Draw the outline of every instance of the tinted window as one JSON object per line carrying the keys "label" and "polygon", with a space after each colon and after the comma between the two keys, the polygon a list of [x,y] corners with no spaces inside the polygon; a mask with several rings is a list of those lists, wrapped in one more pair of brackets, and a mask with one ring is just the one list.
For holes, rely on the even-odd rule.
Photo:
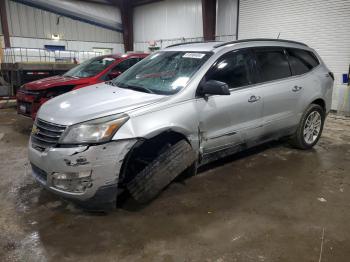
{"label": "tinted window", "polygon": [[97,57],[86,61],[75,67],[70,70],[64,74],[64,76],[77,77],[89,77],[94,76],[98,74],[107,68],[113,63],[115,62],[115,59],[110,57]]}
{"label": "tinted window", "polygon": [[235,88],[240,87],[254,83],[253,68],[253,60],[249,53],[244,51],[237,51],[225,55],[218,60],[214,67],[208,73],[206,77],[206,81],[215,80],[223,82],[228,84],[229,88]]}
{"label": "tinted window", "polygon": [[318,60],[317,59],[311,52],[303,50],[297,49],[287,49],[289,57],[289,60],[293,74],[294,75],[298,75],[306,73],[319,64]]}
{"label": "tinted window", "polygon": [[125,60],[121,62],[116,66],[111,70],[113,71],[118,71],[123,72],[125,71],[138,62],[140,60],[137,58],[132,58]]}
{"label": "tinted window", "polygon": [[256,55],[257,63],[260,69],[261,79],[263,82],[268,81],[285,78],[291,76],[291,73],[288,61],[284,53],[283,49],[277,49],[256,49]]}

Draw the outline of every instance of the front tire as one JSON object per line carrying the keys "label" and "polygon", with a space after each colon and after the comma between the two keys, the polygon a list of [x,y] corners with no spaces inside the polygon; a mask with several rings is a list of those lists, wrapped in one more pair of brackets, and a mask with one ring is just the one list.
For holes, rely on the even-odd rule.
{"label": "front tire", "polygon": [[305,111],[302,116],[298,127],[295,133],[291,139],[291,143],[294,147],[305,150],[310,149],[317,143],[322,133],[325,119],[325,112],[323,108],[319,105],[315,104],[311,104]]}
{"label": "front tire", "polygon": [[154,198],[169,184],[179,175],[184,171],[193,165],[196,159],[195,153],[187,141],[181,139],[180,141],[160,152],[160,154],[141,171],[136,175],[134,179],[127,184],[127,188],[133,198],[140,203],[145,203],[149,202]]}

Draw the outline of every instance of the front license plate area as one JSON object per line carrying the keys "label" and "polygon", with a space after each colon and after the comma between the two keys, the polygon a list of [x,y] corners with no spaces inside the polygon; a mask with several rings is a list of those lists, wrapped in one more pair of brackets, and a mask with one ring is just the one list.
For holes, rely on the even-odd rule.
{"label": "front license plate area", "polygon": [[27,109],[26,110],[26,105],[23,105],[23,104],[19,106],[20,111],[24,113],[26,113]]}

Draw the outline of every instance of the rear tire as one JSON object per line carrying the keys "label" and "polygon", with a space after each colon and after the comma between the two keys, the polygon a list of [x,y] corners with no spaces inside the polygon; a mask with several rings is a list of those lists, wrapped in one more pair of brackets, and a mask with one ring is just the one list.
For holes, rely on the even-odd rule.
{"label": "rear tire", "polygon": [[180,141],[166,149],[161,153],[151,162],[127,184],[127,188],[133,198],[140,203],[146,203],[150,201],[154,198],[169,184],[180,174],[191,166],[195,162],[196,158],[195,154],[190,145],[184,140],[180,140]]}
{"label": "rear tire", "polygon": [[325,113],[323,108],[319,105],[315,104],[311,104],[305,111],[302,116],[298,127],[295,133],[291,138],[290,144],[297,148],[305,150],[310,149],[317,143],[322,133],[325,119]]}

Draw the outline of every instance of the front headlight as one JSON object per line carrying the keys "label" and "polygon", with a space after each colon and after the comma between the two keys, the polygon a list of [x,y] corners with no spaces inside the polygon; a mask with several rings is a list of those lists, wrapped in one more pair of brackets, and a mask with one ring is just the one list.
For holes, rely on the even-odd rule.
{"label": "front headlight", "polygon": [[115,116],[110,116],[97,119],[93,120],[70,126],[63,134],[60,139],[59,143],[64,144],[71,144],[94,143],[99,143],[109,141],[121,126],[129,119],[129,115],[119,115]]}

